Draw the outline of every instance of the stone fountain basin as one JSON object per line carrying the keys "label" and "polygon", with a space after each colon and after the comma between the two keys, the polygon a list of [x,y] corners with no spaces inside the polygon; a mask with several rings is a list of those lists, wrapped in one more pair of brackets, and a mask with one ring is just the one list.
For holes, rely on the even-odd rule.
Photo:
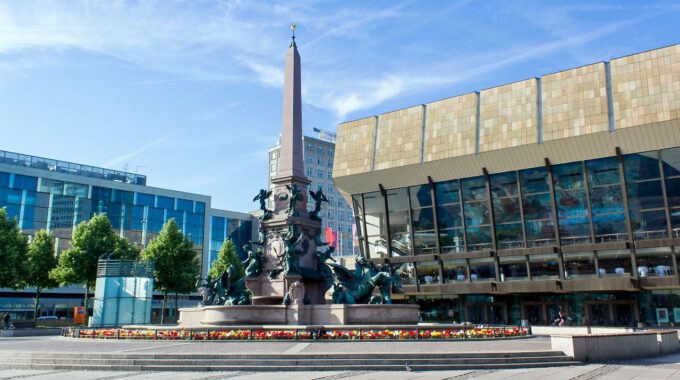
{"label": "stone fountain basin", "polygon": [[410,304],[360,304],[354,305],[332,304],[325,304],[321,305],[265,305],[209,306],[180,309],[179,327],[184,328],[237,325],[265,325],[269,324],[284,325],[400,325],[417,324],[419,320],[419,306]]}

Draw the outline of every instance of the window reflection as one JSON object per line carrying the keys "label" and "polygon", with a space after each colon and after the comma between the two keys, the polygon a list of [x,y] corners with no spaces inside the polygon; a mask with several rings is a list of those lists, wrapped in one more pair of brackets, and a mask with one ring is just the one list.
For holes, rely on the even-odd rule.
{"label": "window reflection", "polygon": [[575,253],[564,253],[563,258],[565,274],[565,279],[570,279],[582,277],[592,277],[597,275],[596,271],[594,255],[593,252],[579,252]]}
{"label": "window reflection", "polygon": [[439,261],[423,261],[416,263],[416,273],[417,279],[419,284],[424,285],[431,285],[440,283],[439,272]]}
{"label": "window reflection", "polygon": [[556,254],[549,254],[547,255],[535,255],[529,256],[529,262],[532,279],[559,279],[559,266],[558,259]]}
{"label": "window reflection", "polygon": [[449,260],[443,261],[444,283],[466,282],[468,278],[467,268],[466,264],[466,260],[462,259],[460,260]]}
{"label": "window reflection", "polygon": [[507,281],[528,280],[528,274],[525,256],[519,256],[515,257],[499,257],[500,277],[501,281]]}
{"label": "window reflection", "polygon": [[494,281],[496,274],[495,262],[494,258],[481,258],[477,259],[470,259],[470,277],[471,281],[475,282],[488,281]]}
{"label": "window reflection", "polygon": [[524,214],[525,226],[524,224],[526,238],[528,246],[532,247],[553,245],[555,241],[555,232],[552,218],[553,214],[548,172],[544,167],[536,168],[526,169],[519,172],[519,176],[522,190],[522,205]]}
{"label": "window reflection", "polygon": [[598,251],[597,254],[599,265],[598,276],[617,276],[630,275],[632,269],[630,251],[626,250],[614,250],[612,251]]}
{"label": "window reflection", "polygon": [[583,175],[583,166],[581,162],[564,164],[553,166],[554,184],[561,240],[562,245],[589,243],[591,241],[589,213],[588,212],[585,193]]}
{"label": "window reflection", "polygon": [[647,152],[643,153],[624,155],[624,170],[630,210],[631,226],[636,240],[665,238],[668,234],[660,172],[658,156],[658,152]]}

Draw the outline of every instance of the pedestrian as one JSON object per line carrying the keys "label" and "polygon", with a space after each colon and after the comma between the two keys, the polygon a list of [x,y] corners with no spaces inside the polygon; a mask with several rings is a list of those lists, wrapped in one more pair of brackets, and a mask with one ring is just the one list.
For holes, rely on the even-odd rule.
{"label": "pedestrian", "polygon": [[6,312],[3,318],[4,326],[3,328],[6,330],[10,328],[10,317],[11,319],[9,312]]}
{"label": "pedestrian", "polygon": [[559,313],[559,326],[562,327],[566,326],[568,322],[568,318],[566,313],[560,310]]}

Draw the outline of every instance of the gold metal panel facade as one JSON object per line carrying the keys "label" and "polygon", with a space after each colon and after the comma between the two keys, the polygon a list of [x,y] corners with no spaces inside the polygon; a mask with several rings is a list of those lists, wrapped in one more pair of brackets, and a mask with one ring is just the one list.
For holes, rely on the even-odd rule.
{"label": "gold metal panel facade", "polygon": [[475,153],[476,145],[476,126],[477,98],[476,93],[472,93],[429,103],[426,108],[426,120],[424,154],[424,161],[432,161],[447,158],[461,156]]}
{"label": "gold metal panel facade", "polygon": [[672,46],[611,60],[612,93],[614,106],[615,128],[627,128],[638,125],[665,121],[680,118],[680,45]]}
{"label": "gold metal panel facade", "polygon": [[337,136],[334,161],[333,177],[338,177],[367,172],[371,170],[375,124],[375,117],[366,118],[341,124],[337,127]]}
{"label": "gold metal panel facade", "polygon": [[543,141],[565,138],[586,134],[609,131],[608,116],[608,105],[605,66],[604,62],[591,65],[585,66],[548,75],[541,78],[542,94],[542,107]]}
{"label": "gold metal panel facade", "polygon": [[376,140],[374,170],[380,170],[403,166],[420,162],[421,153],[422,135],[423,106],[416,106],[383,114],[378,117],[378,134]]}
{"label": "gold metal panel facade", "polygon": [[484,90],[480,92],[480,152],[484,152],[499,149],[514,147],[538,142],[538,129],[537,84],[535,79],[526,80]]}

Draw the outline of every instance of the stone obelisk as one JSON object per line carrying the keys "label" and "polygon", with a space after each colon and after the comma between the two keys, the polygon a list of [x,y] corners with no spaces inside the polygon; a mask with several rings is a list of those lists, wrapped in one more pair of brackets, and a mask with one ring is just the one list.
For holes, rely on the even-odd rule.
{"label": "stone obelisk", "polygon": [[[253,304],[278,304],[282,303],[291,285],[297,282],[305,283],[306,302],[314,304],[325,303],[324,296],[325,291],[315,278],[317,270],[317,262],[314,254],[320,241],[321,222],[316,218],[312,218],[307,210],[308,186],[311,182],[304,173],[302,127],[301,70],[300,58],[293,34],[285,59],[285,71],[283,91],[283,111],[278,174],[271,179],[274,186],[272,193],[273,207],[271,218],[261,221],[262,236],[264,234],[264,262],[262,274],[256,278],[247,279],[247,286],[253,293]],[[290,258],[291,254],[296,256],[295,261]]]}

